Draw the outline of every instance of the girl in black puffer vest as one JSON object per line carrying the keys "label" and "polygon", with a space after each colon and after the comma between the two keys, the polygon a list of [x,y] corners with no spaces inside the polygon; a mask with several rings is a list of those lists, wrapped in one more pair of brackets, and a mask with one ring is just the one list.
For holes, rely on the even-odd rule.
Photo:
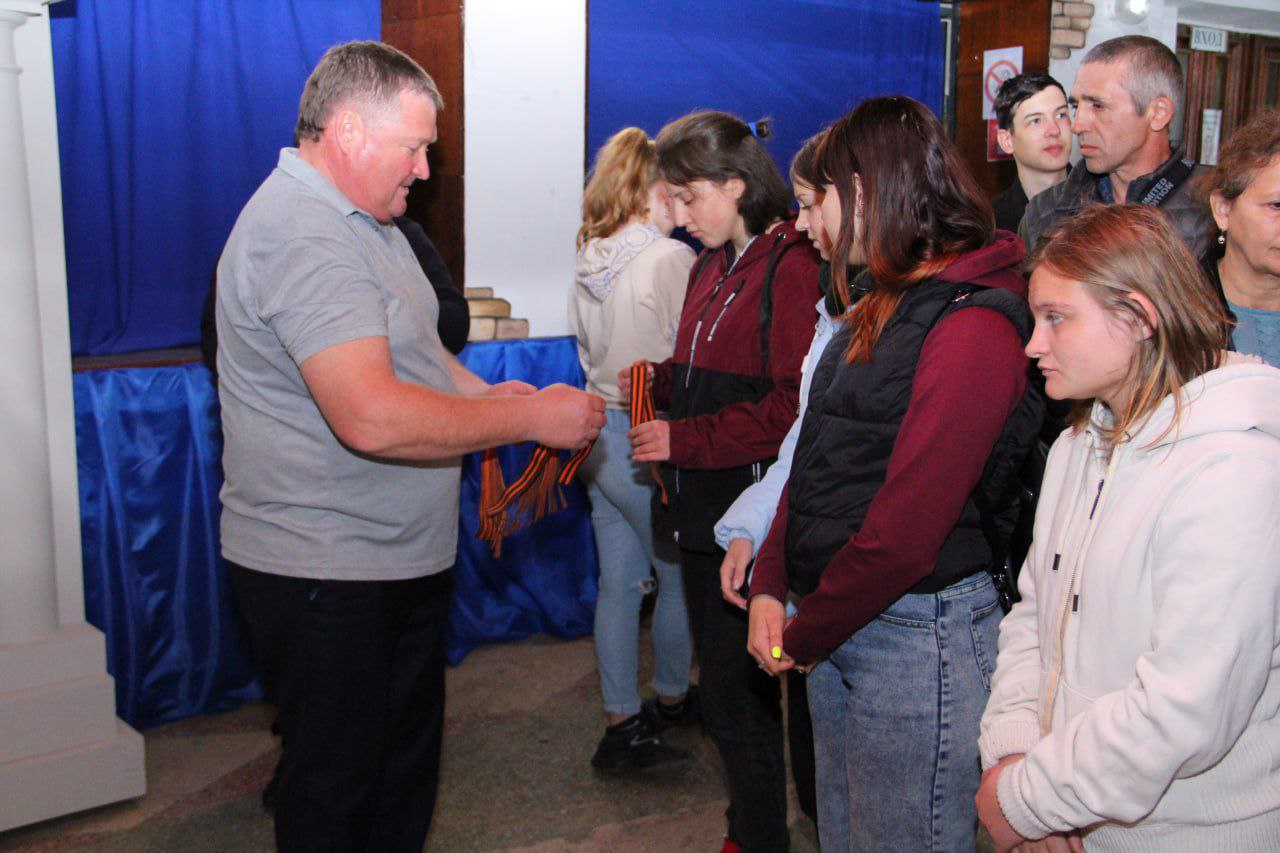
{"label": "girl in black puffer vest", "polygon": [[[847,315],[815,370],[786,493],[756,564],[750,592],[750,652],[769,672],[806,669],[817,764],[819,828],[824,850],[974,850],[978,723],[987,697],[1001,609],[990,576],[994,544],[984,533],[983,515],[1008,515],[1023,457],[1039,429],[1043,401],[1028,385],[1024,347],[1032,326],[1019,267],[1024,248],[1014,236],[995,232],[991,208],[932,112],[907,97],[869,99],[833,127],[817,157],[827,179],[822,214],[829,233],[838,233],[832,256],[868,266],[857,285],[871,291]],[[836,284],[846,295],[852,287],[842,265],[835,265]],[[797,616],[786,623],[783,604],[789,596],[800,601]]]}

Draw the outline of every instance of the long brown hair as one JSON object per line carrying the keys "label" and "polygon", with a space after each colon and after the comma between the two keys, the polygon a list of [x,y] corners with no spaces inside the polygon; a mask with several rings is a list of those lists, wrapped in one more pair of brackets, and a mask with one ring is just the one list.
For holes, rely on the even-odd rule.
{"label": "long brown hair", "polygon": [[[1168,218],[1156,208],[1132,204],[1118,205],[1093,205],[1050,232],[1027,262],[1028,272],[1043,264],[1062,277],[1082,283],[1105,308],[1132,323],[1153,325],[1152,335],[1135,349],[1125,381],[1132,391],[1125,411],[1113,413],[1113,426],[1095,425],[1104,439],[1112,445],[1123,443],[1144,424],[1168,395],[1175,398],[1175,416],[1157,442],[1176,427],[1182,404],[1179,391],[1188,381],[1219,366],[1229,338],[1230,322],[1220,299]],[[1077,431],[1089,423],[1090,405],[1079,406],[1068,419]],[[1142,294],[1154,306],[1156,317],[1154,325],[1129,294]]]}
{"label": "long brown hair", "polygon": [[649,211],[649,189],[658,178],[654,143],[641,128],[627,127],[611,136],[598,152],[583,195],[583,223],[577,235],[577,246],[581,247],[588,240],[609,236],[633,217],[645,217]]}
{"label": "long brown hair", "polygon": [[[875,345],[907,289],[933,277],[962,254],[990,245],[994,239],[993,209],[937,118],[925,105],[903,95],[868,99],[831,127],[815,156],[825,184],[834,186],[840,197],[842,223],[832,251],[833,259],[845,260],[857,239],[876,287],[846,315],[854,327],[846,357],[850,361],[869,361]],[[832,263],[833,282],[845,304],[851,304],[846,263]],[[856,181],[861,180],[862,202],[859,210]],[[862,234],[858,237],[855,218],[863,218]]]}

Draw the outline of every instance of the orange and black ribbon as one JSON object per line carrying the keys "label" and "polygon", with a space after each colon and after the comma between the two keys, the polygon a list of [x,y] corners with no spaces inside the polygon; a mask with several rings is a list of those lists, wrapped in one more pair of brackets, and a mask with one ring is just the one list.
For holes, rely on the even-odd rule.
{"label": "orange and black ribbon", "polygon": [[[649,376],[649,362],[642,360],[634,363],[630,370],[631,384],[630,405],[630,420],[632,428],[657,418]],[[650,471],[660,491],[662,506],[669,505],[668,496],[658,463],[650,463]]]}
{"label": "orange and black ribbon", "polygon": [[[566,506],[560,488],[570,484],[595,445],[593,440],[563,463],[558,451],[538,444],[520,477],[510,485],[506,485],[496,447],[483,451],[481,465],[481,487],[477,538],[489,544],[495,556],[501,556],[502,540]],[[648,362],[641,360],[631,366],[630,418],[632,427],[656,419],[656,413],[649,381]],[[655,463],[650,468],[662,491],[662,502],[667,504],[667,496]]]}
{"label": "orange and black ribbon", "polygon": [[656,419],[656,414],[649,382],[648,363],[642,360],[634,363],[630,370],[631,388],[629,405],[631,428]]}
{"label": "orange and black ribbon", "polygon": [[547,516],[565,507],[565,500],[558,487],[568,486],[594,446],[594,440],[576,452],[562,465],[559,451],[539,444],[535,449],[521,476],[509,486],[505,484],[497,451],[494,447],[484,451],[481,463],[481,489],[477,538],[488,543],[496,557],[501,555],[502,540]]}

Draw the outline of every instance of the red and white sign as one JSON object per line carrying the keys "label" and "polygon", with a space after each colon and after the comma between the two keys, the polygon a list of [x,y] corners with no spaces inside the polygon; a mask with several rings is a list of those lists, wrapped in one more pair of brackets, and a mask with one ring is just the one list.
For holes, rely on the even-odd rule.
{"label": "red and white sign", "polygon": [[1006,80],[1021,73],[1023,66],[1023,48],[1019,46],[984,51],[983,90],[983,120],[995,120],[994,101],[1001,84]]}

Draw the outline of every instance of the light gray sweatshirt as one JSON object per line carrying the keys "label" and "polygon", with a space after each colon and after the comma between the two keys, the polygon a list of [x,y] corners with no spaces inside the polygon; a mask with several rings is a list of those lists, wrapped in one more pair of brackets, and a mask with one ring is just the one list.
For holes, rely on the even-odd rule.
{"label": "light gray sweatshirt", "polygon": [[1026,758],[1002,771],[997,789],[1000,806],[1013,828],[1028,839],[1079,827],[1088,850],[1185,851],[1280,850],[1280,496],[1280,370],[1232,352],[1224,365],[1187,383],[1175,428],[1165,433],[1174,415],[1174,400],[1167,397],[1146,424],[1108,456],[1095,429],[1063,433],[1050,452],[1035,521],[1034,541],[1018,583],[1022,599],[1001,625],[998,660],[979,738],[984,768],[1019,752]]}
{"label": "light gray sweatshirt", "polygon": [[617,372],[642,359],[660,363],[671,356],[690,271],[695,259],[694,251],[683,243],[663,236],[655,227],[629,224],[608,237],[590,240],[578,250],[574,285],[569,292],[568,315],[570,327],[577,338],[579,355],[587,382],[587,390],[603,397],[610,408],[625,408],[627,404],[618,391]]}

